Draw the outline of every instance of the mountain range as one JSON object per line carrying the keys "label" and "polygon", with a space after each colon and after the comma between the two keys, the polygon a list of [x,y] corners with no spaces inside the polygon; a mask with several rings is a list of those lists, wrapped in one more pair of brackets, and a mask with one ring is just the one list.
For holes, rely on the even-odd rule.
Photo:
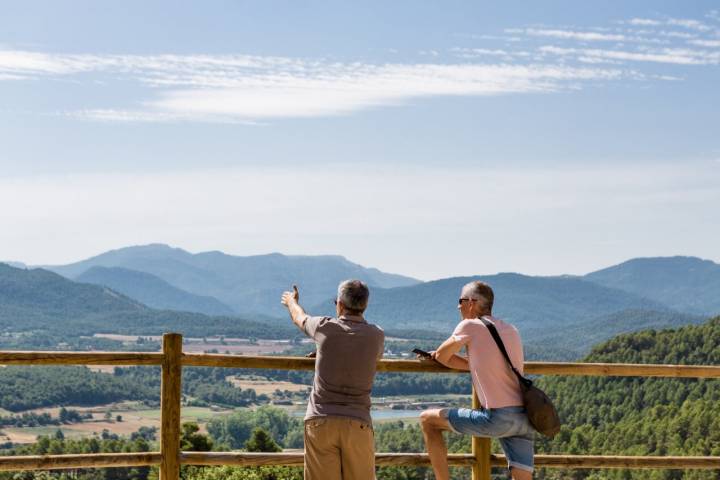
{"label": "mountain range", "polygon": [[[350,278],[358,278],[375,288],[387,288],[419,284],[418,280],[405,276],[385,273],[373,268],[367,268],[349,261],[343,257],[331,255],[315,256],[288,256],[277,253],[253,256],[234,256],[215,251],[193,254],[181,249],[158,244],[117,249],[70,265],[43,267],[75,281],[93,267],[119,267],[126,270],[114,272],[118,276],[128,277],[130,270],[155,276],[159,280],[152,280],[156,287],[162,281],[179,290],[204,297],[213,297],[221,303],[229,307],[237,314],[246,315],[260,313],[277,316],[283,315],[284,311],[279,302],[281,292],[290,289],[293,284],[303,285],[304,300],[310,304],[318,303],[332,295],[340,281]],[[84,277],[92,283],[113,283],[123,294],[132,295],[128,282],[122,279],[111,280],[112,272],[104,272],[103,275],[91,275]],[[191,310],[213,314],[216,306],[209,311],[198,303]],[[175,305],[175,309],[186,309],[187,305]],[[146,276],[144,282],[151,282],[150,277]]]}
{"label": "mountain range", "polygon": [[217,334],[247,337],[276,338],[291,338],[298,335],[297,329],[288,325],[278,325],[275,320],[264,317],[255,317],[258,322],[225,316],[210,316],[196,313],[154,309],[106,287],[71,281],[55,273],[42,269],[19,269],[0,263],[0,331],[7,336],[26,336],[37,333],[48,334],[53,337],[91,336],[95,333],[119,333],[141,335],[158,335],[168,331],[178,331],[187,335],[202,336]]}
{"label": "mountain range", "polygon": [[[241,257],[212,252],[194,254],[164,245],[155,244],[114,250],[70,265],[47,267],[72,281],[104,287],[93,292],[110,292],[149,311],[183,311],[183,315],[200,314],[229,318],[236,316],[261,320],[264,324],[285,325],[269,317],[285,319],[286,313],[278,301],[280,293],[296,282],[301,287],[301,302],[312,314],[333,314],[332,301],[338,281],[348,278],[361,278],[371,286],[371,297],[368,318],[393,332],[415,330],[437,332],[438,338],[449,334],[457,321],[457,298],[462,286],[471,280],[480,279],[492,285],[496,293],[495,314],[516,324],[526,342],[540,348],[551,344],[574,356],[585,354],[591,345],[620,333],[647,328],[662,328],[700,322],[711,315],[720,313],[720,265],[693,257],[667,257],[635,259],[582,276],[569,275],[545,277],[508,273],[469,277],[456,277],[426,282],[361,266],[339,256],[288,256],[277,254]],[[129,315],[132,310],[126,303],[122,308],[110,307]],[[41,283],[35,287],[38,294],[47,287]],[[96,316],[91,303],[86,310]]]}

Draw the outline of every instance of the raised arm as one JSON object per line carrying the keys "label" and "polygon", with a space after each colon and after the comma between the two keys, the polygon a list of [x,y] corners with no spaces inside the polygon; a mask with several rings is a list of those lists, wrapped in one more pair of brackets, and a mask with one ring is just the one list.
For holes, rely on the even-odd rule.
{"label": "raised arm", "polygon": [[291,292],[287,291],[282,294],[281,303],[287,308],[292,321],[298,328],[304,332],[304,321],[307,315],[303,308],[298,304],[299,296],[299,292],[297,286],[293,284],[293,291]]}

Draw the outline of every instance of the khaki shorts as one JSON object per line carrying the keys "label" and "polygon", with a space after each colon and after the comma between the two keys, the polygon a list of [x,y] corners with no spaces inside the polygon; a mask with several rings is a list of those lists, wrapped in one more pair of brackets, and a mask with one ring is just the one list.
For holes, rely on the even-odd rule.
{"label": "khaki shorts", "polygon": [[374,433],[371,424],[347,417],[324,417],[306,420],[304,432],[305,447],[304,466],[304,480],[371,480],[375,479]]}

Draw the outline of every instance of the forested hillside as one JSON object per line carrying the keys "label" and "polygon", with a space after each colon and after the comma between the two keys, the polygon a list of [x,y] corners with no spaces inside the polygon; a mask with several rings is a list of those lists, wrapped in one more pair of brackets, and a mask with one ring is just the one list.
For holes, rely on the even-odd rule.
{"label": "forested hillside", "polygon": [[298,334],[296,329],[287,325],[279,325],[275,322],[256,322],[230,317],[213,317],[196,313],[152,309],[106,287],[73,282],[57,274],[41,269],[23,270],[0,264],[0,328],[6,335],[15,336],[22,334],[23,339],[37,335],[45,340],[49,336],[55,339],[74,338],[91,335],[95,333],[122,333],[138,335],[157,335],[171,330],[195,337],[215,334],[265,338],[292,338]]}
{"label": "forested hillside", "polygon": [[[552,442],[539,436],[536,442],[536,453],[613,455],[720,455],[720,380],[576,377],[541,377],[537,382],[555,401],[564,424],[561,432]],[[684,327],[674,330],[649,330],[619,336],[596,347],[584,362],[691,364],[720,365],[720,316],[702,325]],[[537,471],[534,478],[555,480],[584,479],[717,480],[718,472],[707,470],[600,470],[596,471],[547,469]],[[424,447],[418,425],[395,422],[382,425],[375,432],[378,451],[422,451]],[[384,478],[411,480],[424,480],[426,469],[387,469]],[[470,438],[449,434],[450,451],[469,451]],[[499,452],[499,446],[494,441],[494,450]],[[457,478],[463,478],[463,472],[457,472]]]}
{"label": "forested hillside", "polygon": [[[564,377],[548,377],[540,380],[540,384],[557,402],[564,425],[561,434],[553,441],[539,441],[539,449],[548,452],[645,455],[720,455],[720,381],[699,379]],[[684,364],[720,365],[720,316],[702,325],[662,331],[652,330],[619,336],[595,348],[584,360],[588,362]],[[717,479],[717,472],[707,471],[682,472],[678,471],[649,472],[645,471],[604,471],[601,476],[593,477],[589,472],[577,471],[573,473],[548,470],[537,478],[680,479]]]}
{"label": "forested hillside", "polygon": [[583,278],[601,285],[617,288],[661,302],[671,308],[688,313],[711,315],[720,315],[720,265],[711,261],[693,257],[674,256],[676,257],[638,258],[588,274]]}
{"label": "forested hillside", "polygon": [[358,278],[368,283],[371,287],[384,288],[417,284],[417,280],[400,275],[386,273],[374,268],[368,268],[352,262],[339,255],[290,256],[277,253],[249,256],[235,256],[216,251],[193,254],[181,249],[159,244],[154,244],[113,250],[75,264],[47,267],[69,278],[75,278],[93,266],[118,267],[149,273],[162,279],[173,286],[194,294],[214,297],[241,314],[262,313],[281,316],[284,312],[278,301],[278,296],[295,283],[303,287],[303,295],[307,305],[315,304],[332,295],[340,281],[350,278]]}
{"label": "forested hillside", "polygon": [[234,310],[213,297],[197,295],[184,291],[169,284],[160,278],[148,273],[117,267],[105,267],[95,266],[73,279],[78,282],[105,286],[136,300],[152,308],[203,313],[209,315],[234,315]]}

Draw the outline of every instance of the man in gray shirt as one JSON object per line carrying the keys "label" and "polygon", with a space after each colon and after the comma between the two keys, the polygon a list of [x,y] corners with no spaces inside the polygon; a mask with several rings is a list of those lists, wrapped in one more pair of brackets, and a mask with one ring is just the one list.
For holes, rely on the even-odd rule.
{"label": "man in gray shirt", "polygon": [[347,280],[340,284],[335,302],[337,317],[310,317],[298,303],[299,295],[297,287],[293,286],[293,292],[283,293],[281,302],[287,307],[292,320],[304,333],[315,341],[317,350],[314,380],[305,417],[305,453],[304,476],[305,480],[371,480],[375,478],[374,439],[370,414],[372,386],[376,370],[376,361],[382,357],[384,346],[384,333],[382,329],[365,321],[363,314],[368,305],[369,293],[367,285],[358,280]]}

